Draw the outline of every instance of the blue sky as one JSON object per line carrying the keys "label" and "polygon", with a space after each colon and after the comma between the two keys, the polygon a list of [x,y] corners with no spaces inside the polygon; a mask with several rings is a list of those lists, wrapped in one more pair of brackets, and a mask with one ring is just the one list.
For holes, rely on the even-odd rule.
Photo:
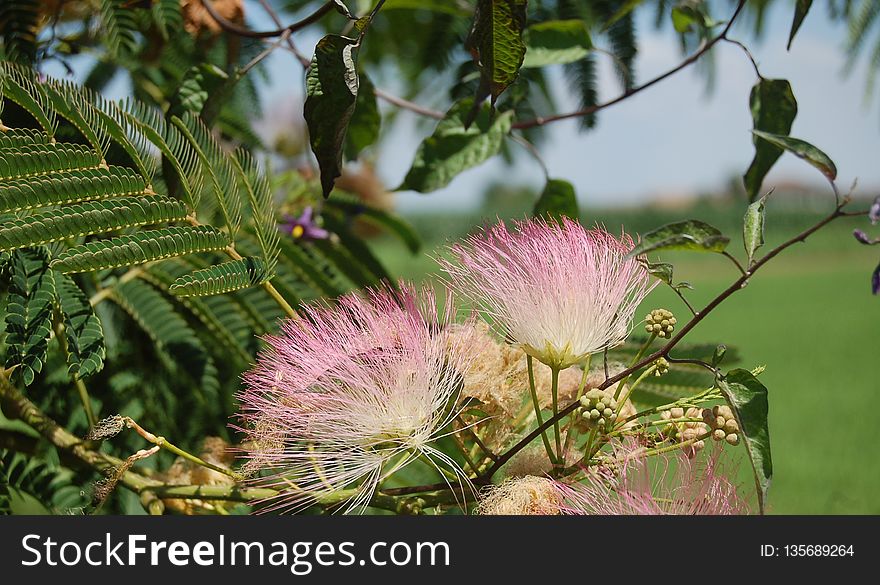
{"label": "blue sky", "polygon": [[[573,182],[583,205],[632,205],[660,198],[688,196],[721,188],[731,177],[743,174],[753,154],[748,96],[755,79],[750,63],[737,47],[724,44],[715,49],[719,75],[714,91],[707,96],[704,79],[693,67],[601,113],[598,129],[582,134],[576,121],[562,121],[549,126],[541,151],[552,176]],[[786,2],[776,2],[769,13],[763,41],[753,41],[748,24],[734,27],[733,37],[747,41],[765,77],[789,79],[800,106],[792,135],[814,143],[832,157],[839,169],[839,184],[844,191],[858,177],[862,195],[872,195],[880,186],[880,93],[866,101],[863,62],[852,75],[844,76],[845,58],[842,48],[846,35],[845,25],[829,22],[824,6],[816,6],[803,25],[790,53],[785,50],[792,11]],[[445,189],[428,194],[399,193],[398,204],[404,210],[476,206],[486,186],[499,182],[540,188],[544,181],[540,167],[525,154],[511,168],[496,160],[461,174]],[[408,170],[418,144],[434,126],[405,111],[394,126],[386,129],[378,159],[378,172],[388,186],[398,185]],[[268,60],[269,83],[264,92],[264,106],[274,117],[300,116],[303,90],[302,69],[289,53],[277,50]],[[640,54],[637,63],[637,80],[644,81],[676,65],[683,58],[671,29],[655,31],[652,10],[639,11]],[[781,180],[821,184],[818,173],[798,159],[785,154],[765,181],[766,188]],[[601,98],[608,99],[620,92],[610,63],[603,58],[600,78]],[[256,2],[247,2],[249,20],[254,28],[273,28]],[[564,81],[558,71],[554,74],[562,110],[576,109],[575,101],[566,95]],[[422,104],[445,110],[446,87],[440,87]],[[309,50],[319,38],[308,29],[296,37],[301,49]],[[124,94],[125,88],[115,83],[111,93]]]}

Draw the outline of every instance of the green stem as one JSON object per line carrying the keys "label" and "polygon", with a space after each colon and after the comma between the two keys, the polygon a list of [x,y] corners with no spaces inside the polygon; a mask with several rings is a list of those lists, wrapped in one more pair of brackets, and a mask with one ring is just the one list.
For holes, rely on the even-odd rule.
{"label": "green stem", "polygon": [[[533,359],[532,356],[527,354],[527,364],[530,392],[537,421],[539,427],[543,426],[543,417],[541,413],[541,409],[537,395],[534,373]],[[557,459],[553,452],[545,429],[540,434],[546,451],[551,462],[556,463]]]}
{"label": "green stem", "polygon": [[[83,381],[78,375],[74,374],[71,377],[83,406],[87,419],[90,430],[94,428],[97,422],[97,418],[93,410],[88,391]],[[66,363],[70,363],[70,357],[69,348],[63,325],[57,315],[54,321],[54,326],[55,336],[58,342]]]}
{"label": "green stem", "polygon": [[557,415],[559,411],[558,404],[559,369],[555,367],[551,367],[551,385],[552,407],[553,415],[556,420],[554,422],[554,431],[557,460],[560,465],[564,465],[565,455],[562,449],[560,423]]}
{"label": "green stem", "polygon": [[244,479],[240,475],[229,469],[208,462],[182,449],[161,436],[157,436],[139,426],[134,420],[129,417],[125,417],[126,424],[149,442],[159,447],[175,454],[195,464],[212,470],[227,476],[237,481]]}
{"label": "green stem", "polygon": [[[628,369],[632,370],[635,365],[639,363],[648,349],[656,338],[657,334],[652,332],[649,337],[643,345],[631,363]],[[614,397],[616,401],[619,397],[622,390],[625,386],[633,371],[630,371],[618,384]]]}

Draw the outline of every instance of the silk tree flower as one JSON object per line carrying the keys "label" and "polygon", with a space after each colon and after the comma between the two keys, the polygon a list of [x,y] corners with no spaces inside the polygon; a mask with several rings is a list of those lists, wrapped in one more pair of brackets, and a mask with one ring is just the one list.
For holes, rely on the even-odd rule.
{"label": "silk tree flower", "polygon": [[264,472],[252,482],[281,490],[279,496],[266,503],[269,510],[295,511],[334,496],[347,503],[345,512],[364,508],[383,479],[418,458],[457,474],[466,485],[467,479],[452,459],[432,446],[458,412],[452,407],[460,390],[462,373],[471,359],[468,338],[459,336],[457,342],[451,344],[448,331],[454,311],[451,293],[447,293],[441,314],[433,291],[402,284],[399,291],[385,289],[341,297],[335,307],[322,305],[303,308],[301,319],[284,321],[279,335],[267,337],[268,349],[261,354],[254,369],[244,375],[245,388],[241,394],[240,428],[248,437],[245,455],[249,468]]}
{"label": "silk tree flower", "polygon": [[562,513],[572,515],[736,515],[749,514],[748,506],[739,495],[735,486],[725,477],[720,463],[721,449],[699,460],[693,460],[684,455],[677,457],[674,463],[664,456],[646,457],[633,441],[616,445],[614,451],[615,464],[589,471],[589,478],[582,483],[567,484],[556,482],[562,501]]}
{"label": "silk tree flower", "polygon": [[279,227],[282,232],[289,234],[296,240],[304,240],[308,241],[329,238],[329,232],[318,226],[314,218],[314,209],[309,205],[298,218],[285,214],[284,221]]}
{"label": "silk tree flower", "polygon": [[440,260],[455,287],[480,304],[501,331],[536,359],[553,368],[563,369],[580,362],[590,355],[623,342],[631,330],[630,325],[637,307],[654,285],[642,262],[627,255],[634,243],[625,233],[619,239],[600,228],[588,230],[576,222],[566,219],[559,223],[533,219],[516,223],[512,232],[502,223],[488,228],[451,248],[454,261]]}

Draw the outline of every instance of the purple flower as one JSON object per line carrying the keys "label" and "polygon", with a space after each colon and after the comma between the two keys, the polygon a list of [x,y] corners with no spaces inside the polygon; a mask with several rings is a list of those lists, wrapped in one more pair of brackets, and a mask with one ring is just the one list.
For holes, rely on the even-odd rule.
{"label": "purple flower", "polygon": [[857,229],[853,231],[853,235],[857,241],[863,244],[868,245],[875,245],[880,243],[880,239],[873,239],[868,236],[864,231]]}
{"label": "purple flower", "polygon": [[872,293],[875,295],[880,294],[880,264],[875,269],[872,274]]}
{"label": "purple flower", "polygon": [[296,240],[317,240],[329,238],[329,232],[318,226],[314,219],[314,209],[309,205],[298,218],[285,214],[284,221],[278,228],[283,232],[289,234]]}
{"label": "purple flower", "polygon": [[868,216],[872,224],[876,225],[880,219],[880,195],[874,201],[869,210]]}

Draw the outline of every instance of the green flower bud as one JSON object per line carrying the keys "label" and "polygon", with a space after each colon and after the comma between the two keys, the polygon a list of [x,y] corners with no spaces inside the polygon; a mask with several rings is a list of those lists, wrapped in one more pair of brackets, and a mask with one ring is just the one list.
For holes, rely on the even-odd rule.
{"label": "green flower bud", "polygon": [[665,309],[655,309],[645,317],[647,333],[653,333],[662,338],[670,337],[673,331],[676,321],[672,313]]}

